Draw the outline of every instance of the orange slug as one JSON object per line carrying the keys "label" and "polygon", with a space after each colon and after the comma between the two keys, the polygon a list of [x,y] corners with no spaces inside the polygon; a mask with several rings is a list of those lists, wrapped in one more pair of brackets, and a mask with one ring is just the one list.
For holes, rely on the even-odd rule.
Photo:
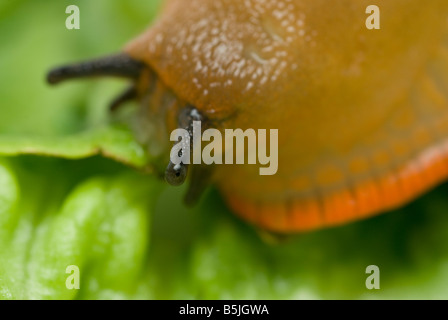
{"label": "orange slug", "polygon": [[366,28],[366,8],[373,2],[364,0],[188,0],[169,0],[156,21],[148,30],[128,44],[120,54],[93,61],[54,69],[48,76],[49,83],[56,83],[66,79],[96,75],[124,76],[132,81],[132,86],[112,104],[113,110],[126,100],[139,100],[143,129],[151,133],[151,139],[145,142],[153,154],[167,157],[170,130],[178,127],[191,129],[191,122],[196,119],[221,130],[228,128],[278,129],[278,172],[271,176],[260,176],[256,165],[196,165],[175,167],[170,163],[166,171],[166,180],[173,184],[181,184],[188,175],[191,182],[186,201],[193,202],[207,184],[215,184],[231,209],[245,220],[265,230],[281,233],[294,233],[343,224],[371,216],[405,204],[448,177],[448,0],[376,0],[374,4],[381,9],[381,29],[372,31]]}

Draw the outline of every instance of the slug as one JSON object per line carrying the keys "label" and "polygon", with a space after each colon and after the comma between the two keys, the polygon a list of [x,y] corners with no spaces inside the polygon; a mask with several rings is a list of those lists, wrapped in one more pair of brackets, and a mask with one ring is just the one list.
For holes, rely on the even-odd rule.
{"label": "slug", "polygon": [[[165,174],[166,180],[173,185],[180,185],[188,178],[190,185],[186,197],[187,203],[194,203],[206,186],[213,184],[218,188],[229,207],[241,218],[263,230],[284,234],[308,231],[347,223],[372,216],[403,205],[448,177],[448,0],[434,0],[423,3],[419,0],[375,0],[381,11],[381,30],[366,29],[366,9],[372,2],[364,0],[213,0],[170,0],[149,29],[124,47],[121,53],[92,61],[57,68],[48,73],[48,82],[55,84],[67,79],[102,75],[123,77],[130,80],[131,86],[110,105],[114,110],[128,100],[138,100],[143,132],[150,133],[146,143],[151,153],[165,159],[168,164]],[[278,173],[270,176],[261,176],[256,165],[173,165],[169,160],[169,132],[176,128],[184,128],[190,132],[194,120],[201,121],[209,128],[278,129]]]}

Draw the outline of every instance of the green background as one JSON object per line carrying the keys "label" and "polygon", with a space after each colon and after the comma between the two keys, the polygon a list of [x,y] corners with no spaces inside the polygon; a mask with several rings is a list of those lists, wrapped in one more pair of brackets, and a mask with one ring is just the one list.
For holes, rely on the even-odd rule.
{"label": "green background", "polygon": [[[163,181],[122,164],[142,167],[150,158],[135,141],[123,118],[109,115],[107,109],[109,101],[126,86],[125,82],[111,79],[81,81],[50,88],[44,81],[45,74],[51,66],[117,52],[128,41],[145,29],[156,14],[160,1],[126,0],[64,1],[0,0],[0,105],[0,227],[0,298],[5,299],[350,299],[403,299],[412,298],[433,299],[448,298],[448,209],[447,186],[441,186],[402,209],[367,220],[340,227],[294,236],[279,244],[269,244],[261,239],[256,231],[229,213],[216,190],[210,189],[197,207],[188,211],[181,203],[185,188],[167,187]],[[65,7],[77,3],[81,12],[81,30],[65,29]],[[366,269],[368,265],[378,265],[381,271],[380,290],[366,290]],[[66,289],[68,265],[77,265],[80,270],[80,290]]]}

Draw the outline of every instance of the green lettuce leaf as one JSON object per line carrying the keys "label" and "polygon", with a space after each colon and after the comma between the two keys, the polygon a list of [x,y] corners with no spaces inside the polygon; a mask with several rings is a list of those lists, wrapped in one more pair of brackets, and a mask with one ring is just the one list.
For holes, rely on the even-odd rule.
{"label": "green lettuce leaf", "polygon": [[[150,214],[158,193],[159,183],[149,176],[142,179],[137,173],[123,172],[112,175],[105,174],[80,178],[74,162],[67,163],[53,160],[51,164],[42,164],[38,174],[29,170],[30,159],[14,159],[13,164],[4,164],[0,166],[0,196],[1,202],[0,211],[0,293],[2,298],[11,299],[69,299],[73,298],[118,299],[130,298],[136,295],[148,250],[150,231]],[[67,273],[68,266],[76,266],[79,270],[80,290],[71,289],[65,284],[71,273]],[[60,173],[66,170],[68,171],[63,178]],[[38,163],[40,159],[33,159],[32,163]]]}
{"label": "green lettuce leaf", "polygon": [[136,141],[132,132],[126,126],[110,125],[72,135],[66,136],[43,137],[11,136],[0,136],[0,155],[7,156],[13,156],[26,154],[59,157],[69,159],[81,159],[97,155],[101,155],[140,169],[150,168],[150,158],[143,146]]}

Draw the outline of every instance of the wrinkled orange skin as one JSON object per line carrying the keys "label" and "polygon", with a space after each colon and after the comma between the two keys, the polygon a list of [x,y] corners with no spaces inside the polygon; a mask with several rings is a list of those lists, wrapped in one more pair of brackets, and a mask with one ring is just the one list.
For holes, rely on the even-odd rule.
{"label": "wrinkled orange skin", "polygon": [[154,70],[160,80],[181,100],[193,105],[223,128],[279,129],[279,167],[276,176],[259,176],[259,165],[228,165],[216,166],[215,182],[235,212],[260,227],[277,232],[296,232],[340,224],[368,216],[402,204],[444,179],[448,173],[446,150],[448,127],[448,63],[447,34],[448,0],[379,0],[374,3],[381,9],[381,30],[367,30],[365,9],[372,2],[363,0],[289,0],[170,0],[153,26],[126,47],[126,51],[135,58],[143,61]]}

